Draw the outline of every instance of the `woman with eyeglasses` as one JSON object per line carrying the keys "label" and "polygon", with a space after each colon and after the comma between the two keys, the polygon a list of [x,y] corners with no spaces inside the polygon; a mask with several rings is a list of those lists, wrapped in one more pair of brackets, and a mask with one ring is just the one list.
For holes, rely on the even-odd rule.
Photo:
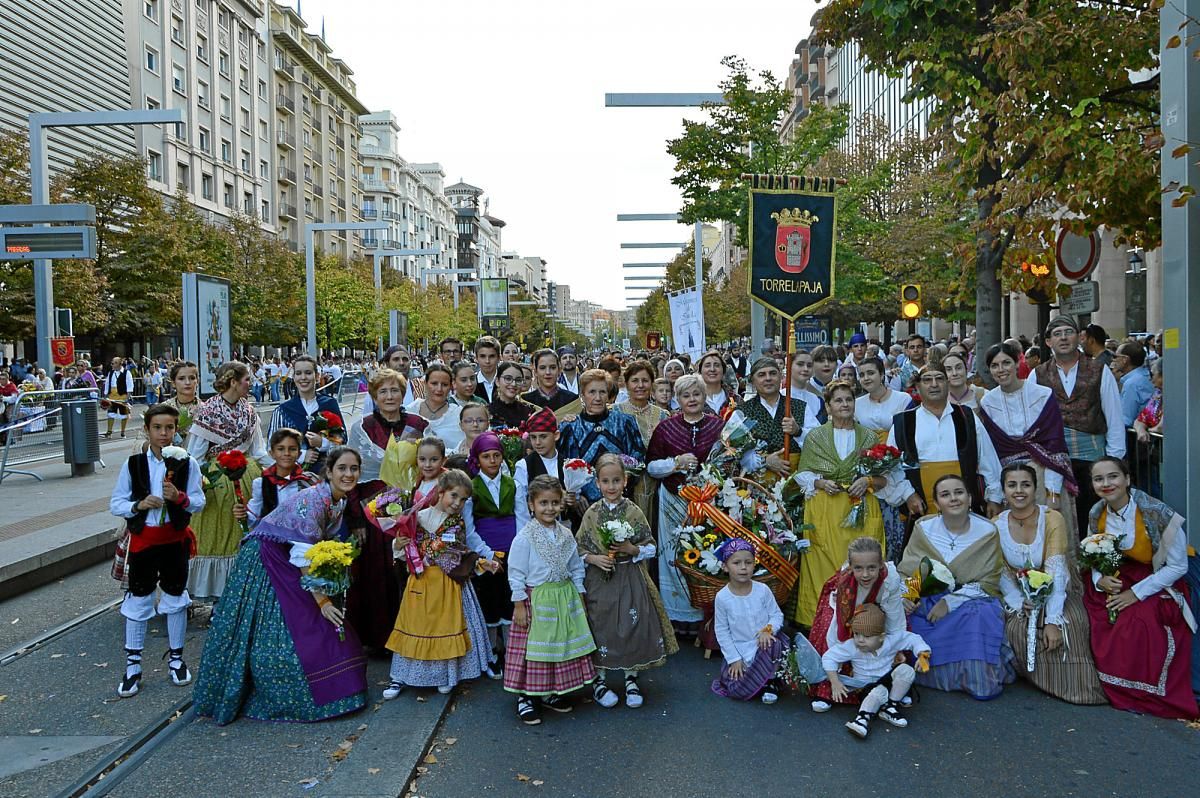
{"label": "woman with eyeglasses", "polygon": [[506,361],[501,363],[497,371],[497,390],[489,407],[492,417],[492,428],[518,428],[539,408],[521,398],[524,375],[520,363]]}

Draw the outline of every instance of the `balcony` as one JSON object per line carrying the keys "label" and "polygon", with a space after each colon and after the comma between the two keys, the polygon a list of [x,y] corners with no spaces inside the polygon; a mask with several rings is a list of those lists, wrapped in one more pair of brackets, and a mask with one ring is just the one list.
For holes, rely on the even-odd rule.
{"label": "balcony", "polygon": [[295,205],[281,203],[279,206],[279,217],[282,219],[297,219],[297,209]]}
{"label": "balcony", "polygon": [[277,131],[277,144],[282,147],[295,150],[296,146],[296,141],[295,137],[282,131]]}
{"label": "balcony", "polygon": [[317,184],[313,184],[313,192],[315,196],[320,197],[324,197],[325,193],[323,187]]}
{"label": "balcony", "polygon": [[295,171],[280,164],[277,169],[277,178],[279,182],[294,184],[297,182],[297,176]]}
{"label": "balcony", "polygon": [[276,107],[289,113],[294,115],[295,111],[295,102],[291,97],[285,94],[276,94]]}
{"label": "balcony", "polygon": [[337,176],[342,179],[346,179],[346,170],[342,167],[338,167],[336,170]]}
{"label": "balcony", "polygon": [[346,145],[346,139],[342,136],[338,136],[336,139],[337,147],[344,149]]}
{"label": "balcony", "polygon": [[312,157],[313,163],[319,166],[324,164],[324,160],[319,152],[314,152]]}
{"label": "balcony", "polygon": [[280,60],[276,60],[274,67],[276,71],[293,79],[295,76],[295,70],[294,65],[286,63]]}
{"label": "balcony", "polygon": [[361,211],[362,218],[366,220],[374,220],[380,211],[373,207],[364,207]]}
{"label": "balcony", "polygon": [[340,209],[345,210],[347,209],[347,200],[343,197],[337,197],[337,204]]}

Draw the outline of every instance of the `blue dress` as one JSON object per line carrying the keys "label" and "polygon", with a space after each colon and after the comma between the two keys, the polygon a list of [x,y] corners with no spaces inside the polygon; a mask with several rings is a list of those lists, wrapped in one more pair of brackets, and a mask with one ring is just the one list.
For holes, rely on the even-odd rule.
{"label": "blue dress", "polygon": [[[646,458],[645,447],[636,418],[613,408],[598,416],[582,413],[573,420],[561,425],[559,446],[567,459],[580,458],[593,465],[602,453],[607,452],[631,456],[641,463],[645,463]],[[581,492],[590,501],[598,501],[601,495],[593,480]]]}

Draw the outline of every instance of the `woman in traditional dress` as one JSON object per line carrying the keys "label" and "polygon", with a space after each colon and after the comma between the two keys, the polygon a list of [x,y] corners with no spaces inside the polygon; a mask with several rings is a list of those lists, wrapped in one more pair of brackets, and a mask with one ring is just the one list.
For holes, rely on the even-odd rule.
{"label": "woman in traditional dress", "polygon": [[346,613],[347,621],[354,626],[364,644],[381,653],[393,628],[399,606],[401,583],[393,565],[392,539],[366,518],[361,505],[387,486],[411,489],[417,480],[415,445],[410,451],[401,445],[402,441],[417,442],[427,427],[426,420],[403,409],[402,402],[406,389],[406,379],[394,370],[384,367],[375,372],[368,384],[375,408],[370,415],[354,423],[349,434],[349,445],[361,454],[361,484],[350,493],[345,522],[360,539],[361,552],[354,565],[352,588],[347,598]]}
{"label": "woman in traditional dress", "polygon": [[[1196,621],[1187,599],[1189,585],[1185,585],[1189,555],[1183,517],[1164,503],[1129,485],[1129,469],[1123,460],[1105,456],[1091,466],[1092,484],[1100,498],[1089,515],[1089,533],[1113,535],[1124,558],[1116,575],[1104,576],[1095,571],[1085,572],[1083,600],[1091,626],[1091,645],[1100,680],[1113,707],[1162,717],[1194,719],[1200,714],[1190,681]],[[1088,540],[1080,544],[1086,552]]]}
{"label": "woman in traditional dress", "polygon": [[409,403],[405,409],[407,413],[423,418],[428,424],[424,435],[440,438],[445,443],[447,448],[453,450],[462,442],[464,434],[459,423],[461,407],[450,403],[453,381],[453,373],[451,367],[438,363],[429,365],[425,372],[426,397]]}
{"label": "woman in traditional dress", "polygon": [[197,551],[189,566],[188,591],[193,598],[220,598],[243,535],[243,528],[232,513],[238,498],[234,484],[216,465],[216,455],[234,448],[247,454],[247,465],[239,480],[242,496],[247,500],[252,494],[253,483],[261,474],[263,466],[272,463],[263,438],[258,413],[245,397],[249,394],[250,374],[247,366],[236,360],[219,365],[216,371],[213,384],[217,394],[204,402],[194,411],[186,443],[187,452],[201,463],[207,480],[205,508],[191,517],[191,526],[196,538]]}
{"label": "woman in traditional dress", "polygon": [[337,434],[323,434],[313,430],[314,425],[320,429],[323,418],[318,414],[331,413],[339,419],[344,419],[339,404],[333,396],[317,393],[319,364],[313,356],[301,354],[292,361],[291,368],[292,383],[295,390],[292,396],[278,406],[272,415],[267,435],[268,439],[280,428],[298,429],[304,437],[300,463],[309,471],[320,471],[322,454],[336,445],[343,444],[347,441],[344,420],[341,432]]}
{"label": "woman in traditional dress", "polygon": [[969,374],[965,358],[956,351],[948,354],[942,359],[942,365],[946,371],[948,383],[948,398],[951,404],[967,406],[978,413],[979,403],[986,392],[984,388],[969,383]]}
{"label": "woman in traditional dress", "polygon": [[[818,426],[816,419],[807,403],[783,398],[780,392],[780,373],[778,364],[773,357],[760,357],[751,365],[750,380],[757,394],[742,403],[740,410],[746,419],[753,422],[751,433],[756,440],[765,444],[765,460],[769,473],[763,484],[773,484],[775,480],[790,475],[806,434]],[[784,436],[792,436],[791,459],[784,459]]]}
{"label": "woman in traditional dress", "polygon": [[[629,400],[617,404],[614,409],[635,418],[644,446],[648,447],[654,431],[660,423],[668,417],[670,413],[651,402],[651,396],[655,377],[652,364],[644,360],[633,361],[625,370],[624,377]],[[654,500],[658,482],[648,474],[644,473],[635,479],[631,498],[648,520],[654,518]]]}
{"label": "woman in traditional dress", "polygon": [[700,376],[704,384],[706,404],[710,412],[728,418],[728,414],[740,406],[740,398],[726,387],[725,380],[725,365],[723,357],[719,352],[713,350],[704,354],[695,365],[695,373]]}
{"label": "woman in traditional dress", "polygon": [[1011,344],[1003,342],[993,345],[986,354],[985,363],[997,385],[985,394],[979,405],[979,417],[996,451],[1002,466],[1025,462],[1032,465],[1037,475],[1036,503],[1061,511],[1072,539],[1079,539],[1073,501],[1060,501],[1060,494],[1064,490],[1073,495],[1078,493],[1064,436],[1064,426],[1059,405],[1050,388],[1040,385],[1036,381],[1017,377],[1020,350]]}
{"label": "woman in traditional dress", "polygon": [[163,402],[174,407],[180,412],[179,424],[176,433],[176,443],[181,444],[185,441],[199,403],[197,392],[199,380],[198,366],[192,361],[178,361],[169,369],[168,382],[173,386],[175,394]]}
{"label": "woman in traditional dress", "polygon": [[483,403],[475,394],[477,382],[477,375],[474,364],[468,361],[461,361],[451,365],[454,391],[449,401],[453,404],[462,407],[470,404]]}
{"label": "woman in traditional dress", "polygon": [[351,448],[338,447],[330,452],[323,481],[315,487],[284,496],[279,507],[261,520],[242,545],[229,578],[227,590],[215,614],[203,651],[204,663],[193,695],[197,714],[214,718],[218,724],[228,724],[241,715],[259,720],[313,722],[356,711],[366,705],[366,660],[354,628],[344,624],[343,612],[325,594],[303,590],[300,581],[308,566],[304,553],[320,540],[345,539],[343,517],[348,495],[359,478],[359,456]]}
{"label": "woman in traditional dress", "polygon": [[994,523],[970,511],[971,498],[962,476],[947,474],[935,481],[931,493],[940,515],[927,515],[917,521],[898,568],[906,578],[918,572],[924,559],[945,565],[953,576],[954,589],[923,597],[915,603],[905,599],[905,608],[909,615],[909,629],[926,640],[932,649],[930,671],[917,676],[917,684],[947,691],[961,690],[981,701],[999,696],[1004,685],[1015,680],[1013,653],[1005,638],[1003,609],[999,599],[1001,566],[1004,561],[999,534]]}
{"label": "woman in traditional dress", "polygon": [[[823,585],[845,562],[849,544],[856,538],[864,536],[885,544],[884,530],[879,498],[898,502],[900,488],[882,476],[858,476],[856,470],[862,451],[876,445],[878,440],[874,432],[855,422],[855,396],[850,384],[835,380],[826,387],[825,400],[830,420],[808,434],[794,480],[805,492],[804,521],[813,528],[806,534],[811,544],[800,559],[800,579],[795,619],[802,626],[811,628]],[[861,502],[861,526],[847,526],[843,524],[852,507]]]}
{"label": "woman in traditional dress", "polygon": [[[858,366],[859,383],[865,393],[855,399],[855,421],[874,432],[879,443],[886,443],[895,415],[908,409],[913,401],[907,393],[894,390],[886,384],[886,367],[879,357],[867,357]],[[888,556],[894,561],[901,557],[906,530],[899,508],[882,502],[881,509],[883,517]]]}
{"label": "woman in traditional dress", "polygon": [[[1015,463],[1004,468],[1001,476],[1007,508],[995,519],[1005,560],[1000,585],[1008,617],[1005,624],[1006,637],[1015,657],[1017,672],[1043,691],[1069,702],[1079,704],[1101,704],[1108,703],[1097,676],[1088,641],[1088,619],[1080,597],[1080,587],[1073,556],[1074,550],[1062,514],[1035,503],[1037,473],[1030,463]],[[1027,666],[1029,615],[1031,608],[1020,586],[1020,571],[1033,568],[1053,576],[1052,590],[1045,603],[1035,639],[1036,656],[1032,672]]]}
{"label": "woman in traditional dress", "polygon": [[[645,462],[645,446],[639,426],[634,417],[608,407],[612,383],[608,372],[601,369],[589,369],[579,376],[579,381],[583,411],[579,416],[561,425],[559,447],[567,459],[580,458],[593,465],[604,452],[628,455],[641,463]],[[581,492],[589,502],[600,499],[600,493],[593,480]]]}
{"label": "woman in traditional dress", "polygon": [[489,406],[493,428],[519,428],[534,413],[540,408],[521,398],[524,375],[521,364],[511,361],[505,361],[500,364],[497,370],[496,387],[493,399]]}
{"label": "woman in traditional dress", "polygon": [[725,422],[706,410],[704,383],[697,375],[683,375],[675,383],[675,397],[681,408],[680,412],[662,421],[655,430],[647,450],[647,472],[661,482],[658,494],[658,585],[668,616],[679,631],[695,635],[703,616],[701,611],[691,604],[689,590],[673,564],[678,553],[673,533],[685,523],[687,512],[686,502],[677,495],[688,475],[693,474],[706,459],[720,436]]}

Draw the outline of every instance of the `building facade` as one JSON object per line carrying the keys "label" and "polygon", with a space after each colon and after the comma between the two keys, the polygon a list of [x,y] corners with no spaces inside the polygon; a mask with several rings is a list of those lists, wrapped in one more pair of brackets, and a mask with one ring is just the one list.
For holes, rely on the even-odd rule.
{"label": "building facade", "polygon": [[445,193],[455,210],[458,239],[457,247],[459,268],[473,269],[477,279],[502,277],[500,264],[501,254],[502,230],[506,223],[488,213],[488,202],[484,197],[484,190],[461,180],[446,188]]}
{"label": "building facade", "polygon": [[515,285],[525,292],[532,299],[536,301],[543,307],[547,307],[546,292],[546,261],[539,256],[521,256],[512,252],[502,253],[500,263],[501,275],[509,279],[511,287]]}
{"label": "building facade", "polygon": [[[322,36],[307,32],[306,23],[297,11],[271,0],[269,18],[269,55],[273,76],[274,132],[279,234],[295,252],[305,246],[304,225],[308,222],[361,222],[361,197],[358,137],[358,118],[368,110],[357,98],[353,72],[345,62],[335,57]],[[362,256],[361,235],[343,231],[314,232],[314,249],[345,259]]]}
{"label": "building facade", "polygon": [[[3,0],[0,4],[0,128],[28,136],[28,116],[33,113],[132,108],[128,65],[126,57],[122,0],[95,0],[85,3],[65,3],[54,0]],[[70,168],[76,160],[98,150],[113,155],[127,155],[135,151],[135,139],[130,127],[55,128],[48,132],[48,160],[52,175]]]}

